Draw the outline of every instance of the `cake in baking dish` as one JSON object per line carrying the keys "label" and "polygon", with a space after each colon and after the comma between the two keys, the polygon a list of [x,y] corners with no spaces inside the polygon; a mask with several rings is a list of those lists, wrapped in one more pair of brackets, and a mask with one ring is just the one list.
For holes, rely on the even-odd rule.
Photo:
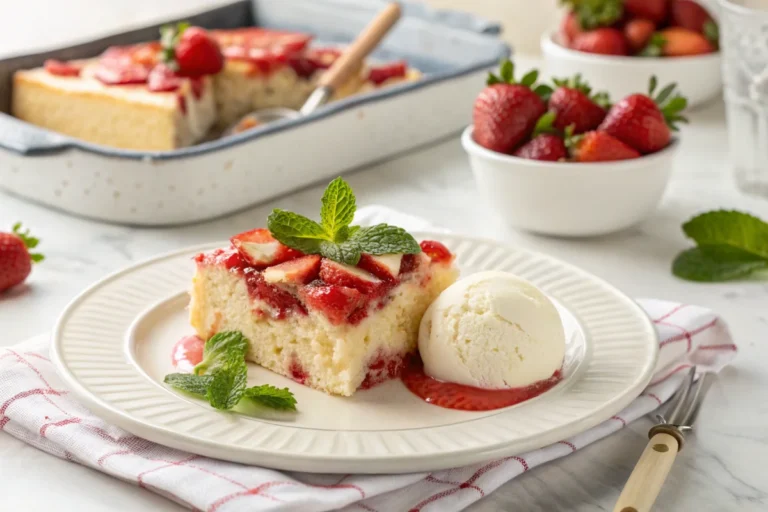
{"label": "cake in baking dish", "polygon": [[[258,28],[207,31],[181,25],[162,35],[161,41],[110,48],[97,58],[64,62],[48,60],[43,67],[15,72],[13,83],[12,115],[30,123],[90,142],[123,149],[146,150],[170,150],[193,145],[231,125],[245,114],[261,108],[276,107],[298,108],[311,93],[318,78],[340,54],[337,48],[311,48],[311,35]],[[420,73],[401,62],[363,66],[336,94],[336,99],[408,80],[418,80]]]}

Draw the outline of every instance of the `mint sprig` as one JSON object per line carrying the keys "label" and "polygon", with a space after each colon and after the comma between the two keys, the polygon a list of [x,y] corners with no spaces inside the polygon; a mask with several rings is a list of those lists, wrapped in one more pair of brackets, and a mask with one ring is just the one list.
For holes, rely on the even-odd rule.
{"label": "mint sprig", "polygon": [[195,366],[193,372],[197,375],[205,374],[206,372],[211,373],[228,364],[233,360],[244,360],[248,347],[249,343],[247,338],[237,331],[224,331],[216,334],[206,341],[203,352],[203,358],[201,362]]}
{"label": "mint sprig", "polygon": [[164,382],[172,387],[208,400],[212,407],[222,410],[231,410],[244,399],[255,402],[262,407],[285,411],[296,411],[296,399],[287,388],[279,389],[269,385],[255,386],[247,389],[247,366],[244,359],[250,342],[238,331],[229,331],[216,334],[207,341],[204,347],[203,361],[196,366],[192,374],[175,373],[166,375]]}
{"label": "mint sprig", "polygon": [[414,254],[421,251],[419,245],[411,235],[401,228],[384,224],[364,228],[351,225],[356,209],[356,201],[352,188],[340,177],[332,181],[325,190],[322,200],[320,223],[293,212],[276,209],[269,216],[267,225],[273,237],[285,245],[307,254],[318,254],[338,262],[353,265],[358,263],[363,252],[374,255],[395,253],[400,254]]}
{"label": "mint sprig", "polygon": [[747,277],[758,271],[768,270],[768,224],[756,217],[742,212],[721,210],[710,212],[694,217],[683,225],[683,230],[686,235],[697,243],[697,247],[686,250],[676,257],[672,266],[673,274],[686,280],[709,282],[723,281]]}
{"label": "mint sprig", "polygon": [[287,410],[296,411],[296,400],[292,393],[286,388],[281,389],[270,385],[256,386],[246,389],[243,395],[245,399],[249,399],[263,406],[278,410]]}

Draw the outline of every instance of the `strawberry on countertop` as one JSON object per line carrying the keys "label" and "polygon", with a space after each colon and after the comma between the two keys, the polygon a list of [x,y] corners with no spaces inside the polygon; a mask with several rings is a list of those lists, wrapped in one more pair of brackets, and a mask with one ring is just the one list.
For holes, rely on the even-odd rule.
{"label": "strawberry on countertop", "polygon": [[671,131],[677,131],[677,123],[688,121],[681,113],[687,105],[687,99],[678,94],[673,94],[676,84],[671,84],[661,90],[657,96],[653,97],[657,84],[656,76],[650,79],[649,94],[633,94],[623,99],[612,107],[598,129],[611,135],[643,154],[653,153],[664,148],[671,142]]}
{"label": "strawberry on countertop", "polygon": [[529,72],[517,83],[514,78],[514,65],[508,60],[502,63],[499,77],[491,73],[487,81],[487,86],[476,99],[473,110],[474,138],[477,143],[486,148],[498,152],[507,153],[512,151],[530,136],[538,120],[546,111],[545,101],[539,96],[551,94],[551,88],[541,85],[532,89],[538,77],[538,72],[534,70]]}
{"label": "strawberry on countertop", "polygon": [[36,253],[30,253],[28,249],[34,249],[40,241],[36,238],[31,237],[28,230],[21,231],[21,223],[14,225],[11,233],[0,233],[0,292],[7,290],[24,282],[31,272],[33,262],[37,263],[44,259],[43,255]]}
{"label": "strawberry on countertop", "polygon": [[606,109],[609,105],[607,93],[603,92],[591,95],[591,87],[577,75],[568,79],[553,79],[556,88],[549,100],[549,110],[555,113],[555,118],[552,125],[556,129],[562,131],[573,125],[573,133],[578,134],[591,130],[596,129],[606,116]]}

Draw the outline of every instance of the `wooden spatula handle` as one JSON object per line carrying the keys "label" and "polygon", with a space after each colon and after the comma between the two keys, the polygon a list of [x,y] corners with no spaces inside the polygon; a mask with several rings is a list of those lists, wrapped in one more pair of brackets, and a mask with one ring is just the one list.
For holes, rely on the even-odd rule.
{"label": "wooden spatula handle", "polygon": [[677,438],[667,433],[656,433],[650,440],[629,478],[621,494],[613,512],[649,512],[659,493],[679,451],[679,443]]}
{"label": "wooden spatula handle", "polygon": [[395,3],[391,3],[379,13],[373,21],[361,32],[357,38],[322,76],[319,80],[318,86],[336,89],[345,83],[352,73],[358,70],[363,60],[379,43],[401,16],[401,7]]}

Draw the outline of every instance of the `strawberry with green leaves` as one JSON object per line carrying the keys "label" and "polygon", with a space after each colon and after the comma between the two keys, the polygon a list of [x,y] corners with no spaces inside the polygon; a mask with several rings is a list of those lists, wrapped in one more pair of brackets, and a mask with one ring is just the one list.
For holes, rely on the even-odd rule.
{"label": "strawberry with green leaves", "polygon": [[716,46],[703,35],[701,33],[688,29],[680,27],[669,27],[661,31],[654,33],[647,45],[640,53],[645,56],[681,57],[708,54],[716,51]]}
{"label": "strawberry with green leaves", "polygon": [[623,99],[612,107],[598,129],[619,140],[643,154],[649,154],[663,149],[669,145],[672,131],[677,131],[677,123],[688,121],[681,114],[687,105],[687,99],[675,92],[676,84],[671,84],[663,88],[654,98],[654,94],[657,84],[657,80],[655,76],[650,79],[649,94],[633,94]]}
{"label": "strawberry with green leaves", "polygon": [[670,25],[680,27],[702,34],[711,43],[716,47],[719,39],[719,32],[718,25],[704,7],[692,0],[672,0],[670,10]]}
{"label": "strawberry with green leaves", "polygon": [[[566,5],[570,10],[573,16],[578,25],[568,22],[567,29],[573,33],[568,34],[572,39],[576,32],[574,29],[577,25],[581,31],[590,30],[602,27],[608,27],[613,25],[621,20],[624,14],[624,0],[561,0],[561,4]],[[565,23],[561,28],[566,28]]]}
{"label": "strawberry with green leaves", "polygon": [[603,92],[593,94],[590,85],[581,79],[581,75],[577,75],[567,79],[554,79],[553,81],[556,87],[550,98],[548,107],[550,112],[554,112],[555,116],[553,127],[562,132],[568,127],[572,126],[573,133],[578,134],[597,128],[605,117],[610,103],[607,93]]}
{"label": "strawberry with green leaves", "polygon": [[24,282],[31,272],[33,263],[41,262],[45,257],[38,253],[30,253],[29,250],[36,248],[40,240],[30,235],[29,230],[22,231],[21,224],[18,223],[14,225],[11,233],[0,233],[0,293]]}
{"label": "strawberry with green leaves", "polygon": [[200,27],[189,26],[189,23],[182,22],[174,26],[170,25],[161,28],[161,42],[162,48],[161,59],[169,69],[181,76],[194,78],[218,73],[224,67],[224,58],[216,40],[210,36],[206,30]]}
{"label": "strawberry with green leaves", "polygon": [[480,93],[475,102],[473,112],[474,140],[484,148],[503,153],[511,152],[530,136],[538,120],[546,111],[546,104],[542,97],[547,97],[552,89],[544,85],[535,86],[539,74],[535,69],[527,73],[518,83],[514,78],[514,65],[510,60],[502,62],[499,75],[489,74],[486,88]]}
{"label": "strawberry with green leaves", "polygon": [[[560,133],[553,125],[556,117],[555,113],[550,111],[543,115],[537,123],[531,140],[519,148],[514,152],[514,156],[521,158],[543,161],[565,161],[568,157],[568,153],[563,136]],[[572,127],[566,128],[566,136],[572,135]]]}

